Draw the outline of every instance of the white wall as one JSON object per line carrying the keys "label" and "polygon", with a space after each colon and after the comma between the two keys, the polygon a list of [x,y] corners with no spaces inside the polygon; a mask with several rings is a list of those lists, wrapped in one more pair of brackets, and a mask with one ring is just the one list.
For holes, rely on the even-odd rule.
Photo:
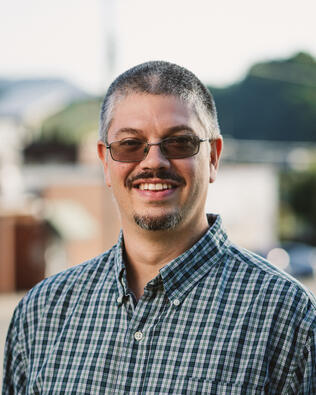
{"label": "white wall", "polygon": [[206,207],[206,212],[218,213],[222,216],[224,227],[227,231],[229,236],[232,241],[246,248],[258,251],[266,250],[277,242],[276,226],[277,222],[278,198],[278,188],[277,173],[274,167],[270,165],[247,164],[239,165],[228,165],[222,164],[218,174],[217,180],[214,184],[210,184]]}

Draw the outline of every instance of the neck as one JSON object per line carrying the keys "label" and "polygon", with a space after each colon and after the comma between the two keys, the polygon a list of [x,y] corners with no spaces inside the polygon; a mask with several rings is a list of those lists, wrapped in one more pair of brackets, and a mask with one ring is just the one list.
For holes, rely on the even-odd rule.
{"label": "neck", "polygon": [[160,269],[174,259],[193,246],[198,241],[208,228],[206,216],[200,221],[195,221],[194,225],[177,227],[177,229],[160,231],[150,231],[141,229],[136,224],[131,228],[123,224],[123,230],[126,259],[127,279],[129,287],[138,299],[142,296],[146,284],[151,280],[158,275]]}

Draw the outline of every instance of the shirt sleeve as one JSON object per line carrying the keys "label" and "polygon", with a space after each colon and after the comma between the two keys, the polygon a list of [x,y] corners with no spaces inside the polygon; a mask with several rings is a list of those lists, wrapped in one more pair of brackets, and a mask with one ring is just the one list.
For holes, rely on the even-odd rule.
{"label": "shirt sleeve", "polygon": [[25,357],[22,351],[19,335],[20,317],[20,309],[18,305],[15,311],[10,324],[8,331],[4,353],[3,387],[2,392],[3,395],[23,394],[26,393],[26,370]]}
{"label": "shirt sleeve", "polygon": [[297,362],[296,368],[288,378],[287,392],[288,394],[303,395],[316,394],[316,327],[314,324],[310,332],[310,336],[307,341],[305,346],[302,351],[301,357]]}
{"label": "shirt sleeve", "polygon": [[313,338],[309,343],[304,350],[303,356],[292,378],[294,388],[297,387],[297,391],[293,393],[302,394],[316,394],[316,360],[315,355],[316,351],[315,332]]}
{"label": "shirt sleeve", "polygon": [[311,340],[309,349],[307,349],[306,367],[304,371],[303,382],[303,393],[305,393],[316,394],[316,334],[314,331],[314,335],[312,340]]}

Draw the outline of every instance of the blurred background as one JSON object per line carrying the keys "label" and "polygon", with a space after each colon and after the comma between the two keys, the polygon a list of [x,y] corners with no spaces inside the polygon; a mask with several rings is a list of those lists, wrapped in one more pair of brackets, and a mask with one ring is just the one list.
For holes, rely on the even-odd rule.
{"label": "blurred background", "polygon": [[2,360],[5,335],[14,306],[29,288],[44,278],[101,253],[115,243],[120,227],[117,213],[110,191],[106,189],[96,153],[100,102],[111,80],[127,68],[148,60],[160,59],[178,63],[190,69],[211,89],[216,101],[221,129],[224,137],[224,154],[217,182],[210,187],[206,211],[220,213],[232,241],[256,252],[299,279],[312,291],[316,292],[316,117],[316,4],[314,0],[257,2],[252,0],[229,1],[195,0],[161,0],[157,2],[145,0],[56,0],[52,2],[40,0],[0,0],[1,10],[0,39],[1,58],[0,65],[0,357]]}

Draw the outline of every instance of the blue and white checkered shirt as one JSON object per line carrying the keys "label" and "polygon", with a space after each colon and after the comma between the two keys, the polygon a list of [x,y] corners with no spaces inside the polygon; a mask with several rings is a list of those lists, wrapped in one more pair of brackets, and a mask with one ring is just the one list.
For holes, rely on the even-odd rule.
{"label": "blue and white checkered shirt", "polygon": [[146,285],[144,294],[136,305],[128,289],[122,255],[123,239],[121,235],[117,245],[97,258],[45,280],[30,291],[17,307],[9,331],[6,346],[3,394],[237,394],[316,394],[316,303],[312,296],[296,282],[261,258],[230,243],[221,227],[221,221],[218,216],[207,233],[192,247],[160,270],[160,274]]}

